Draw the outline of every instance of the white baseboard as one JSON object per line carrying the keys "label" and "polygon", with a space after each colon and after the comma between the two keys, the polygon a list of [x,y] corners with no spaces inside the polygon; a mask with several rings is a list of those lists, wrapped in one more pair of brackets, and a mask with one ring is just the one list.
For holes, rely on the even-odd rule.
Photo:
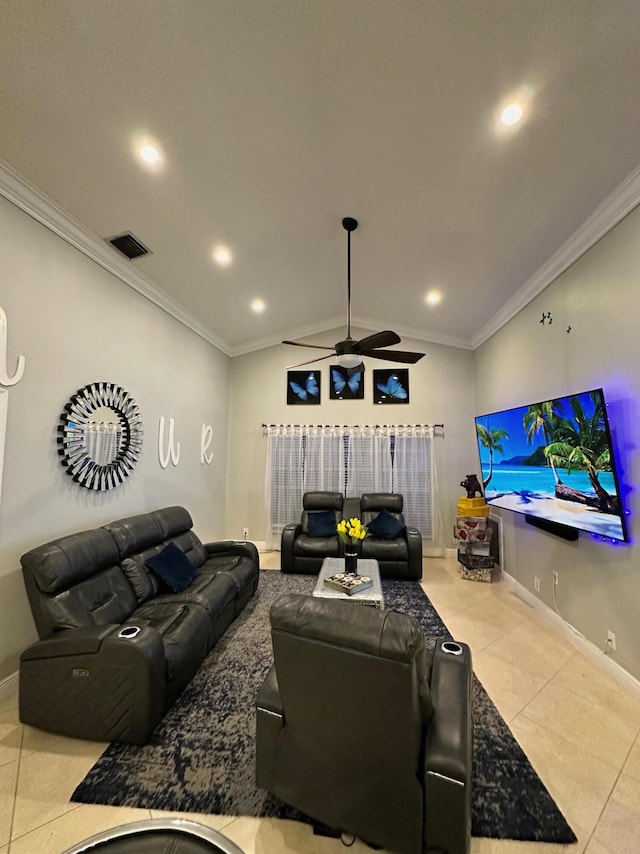
{"label": "white baseboard", "polygon": [[529,605],[549,623],[562,634],[564,638],[588,659],[599,666],[613,678],[640,699],[640,682],[566,621],[515,579],[503,570],[503,577],[517,596]]}
{"label": "white baseboard", "polygon": [[17,671],[0,681],[0,702],[4,701],[17,693],[18,679],[18,671]]}

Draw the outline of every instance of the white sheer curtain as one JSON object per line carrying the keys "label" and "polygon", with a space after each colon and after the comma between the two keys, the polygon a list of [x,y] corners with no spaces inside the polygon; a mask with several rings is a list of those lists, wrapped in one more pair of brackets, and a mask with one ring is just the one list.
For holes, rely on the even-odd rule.
{"label": "white sheer curtain", "polygon": [[407,427],[396,428],[394,447],[394,480],[393,491],[403,495],[404,503],[404,515],[406,524],[421,531],[423,540],[433,540],[434,532],[433,510],[434,504],[433,428],[427,427]]}
{"label": "white sheer curtain", "polygon": [[267,528],[267,549],[279,549],[282,530],[286,524],[299,520],[303,493],[303,468],[305,435],[302,428],[288,426],[276,426],[268,428],[267,456],[265,484],[265,496]]}
{"label": "white sheer curtain", "polygon": [[357,497],[366,492],[396,492],[403,495],[405,522],[421,531],[425,550],[440,552],[444,542],[440,515],[438,511],[433,447],[434,429],[427,425],[407,426],[403,425],[351,427],[300,425],[272,425],[264,427],[268,440],[265,486],[265,498],[267,526],[267,548],[279,549],[282,530],[286,524],[300,520],[303,492],[318,490],[342,492],[347,497]]}
{"label": "white sheer curtain", "polygon": [[332,427],[324,428],[315,426],[308,429],[306,437],[306,446],[304,472],[304,491],[314,491],[318,490],[340,492],[344,493],[345,487],[345,461],[344,436],[341,427]]}
{"label": "white sheer curtain", "polygon": [[362,427],[349,429],[348,434],[347,467],[347,496],[352,497],[357,497],[366,492],[392,492],[392,472],[391,435],[387,428]]}

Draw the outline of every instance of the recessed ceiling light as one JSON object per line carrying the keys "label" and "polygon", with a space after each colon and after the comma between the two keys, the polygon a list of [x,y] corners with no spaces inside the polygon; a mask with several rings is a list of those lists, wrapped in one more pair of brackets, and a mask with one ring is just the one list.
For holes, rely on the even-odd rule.
{"label": "recessed ceiling light", "polygon": [[154,171],[159,171],[163,168],[165,158],[160,144],[146,133],[138,133],[131,139],[132,149],[135,155],[143,164],[148,169]]}
{"label": "recessed ceiling light", "polygon": [[429,291],[426,295],[425,300],[428,305],[434,306],[438,304],[442,299],[442,295],[440,291],[434,289]]}
{"label": "recessed ceiling light", "polygon": [[517,103],[511,103],[502,110],[500,118],[504,125],[511,126],[518,123],[521,119],[523,115],[523,109],[521,105]]}
{"label": "recessed ceiling light", "polygon": [[152,164],[150,165],[156,164],[160,161],[161,157],[159,152],[157,148],[153,145],[147,144],[142,147],[140,151],[140,157],[147,163]]}
{"label": "recessed ceiling light", "polygon": [[251,309],[256,313],[263,313],[266,307],[265,304],[261,299],[257,298],[252,301],[250,305]]}
{"label": "recessed ceiling light", "polygon": [[229,266],[232,262],[233,259],[231,251],[228,247],[222,245],[218,245],[213,248],[212,256],[215,262],[220,266]]}

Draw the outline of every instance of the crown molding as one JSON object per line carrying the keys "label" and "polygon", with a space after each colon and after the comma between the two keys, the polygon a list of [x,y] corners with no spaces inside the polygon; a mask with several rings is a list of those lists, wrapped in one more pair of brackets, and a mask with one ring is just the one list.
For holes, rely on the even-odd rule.
{"label": "crown molding", "polygon": [[195,316],[177,303],[149,277],[135,267],[98,235],[88,229],[39,188],[23,176],[6,161],[0,158],[0,195],[25,212],[114,276],[153,303],[227,356],[231,355],[228,343],[219,338]]}
{"label": "crown molding", "polygon": [[618,186],[573,233],[546,262],[524,284],[513,297],[509,299],[490,321],[471,338],[473,350],[483,344],[591,248],[640,203],[640,164]]}
{"label": "crown molding", "polygon": [[[394,331],[403,337],[410,338],[423,342],[465,349],[472,349],[472,345],[470,340],[461,336],[447,335],[428,329],[399,325],[394,322],[393,325]],[[361,325],[378,331],[381,327],[380,321],[369,318],[359,317],[356,321]]]}
{"label": "crown molding", "polygon": [[[344,326],[344,317],[340,316],[331,318],[311,324],[292,329],[286,333],[287,339],[298,339],[320,334],[336,329],[337,327]],[[276,334],[257,339],[230,347],[229,351],[229,355],[233,357],[243,355],[273,346],[280,345],[285,334]]]}
{"label": "crown molding", "polygon": [[[401,337],[448,346],[471,350],[472,346],[470,340],[461,337],[444,335],[431,331],[403,326],[393,323],[394,329]],[[304,339],[308,337],[345,327],[345,317],[337,316],[324,321],[296,328],[287,333],[288,339]],[[243,355],[272,346],[280,345],[282,341],[282,335],[265,337],[243,344],[231,347],[229,353],[233,357]],[[380,330],[383,326],[379,320],[362,316],[352,317],[351,326],[367,332],[374,332]]]}

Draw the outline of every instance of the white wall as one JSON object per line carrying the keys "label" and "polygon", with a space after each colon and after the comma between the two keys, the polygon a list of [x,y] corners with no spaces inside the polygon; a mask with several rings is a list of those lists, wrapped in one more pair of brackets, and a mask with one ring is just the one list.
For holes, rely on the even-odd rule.
{"label": "white wall", "polygon": [[[618,452],[633,543],[617,547],[594,540],[584,533],[573,544],[525,525],[524,517],[505,511],[498,511],[503,520],[506,570],[533,593],[535,575],[541,579],[540,598],[553,609],[552,572],[558,571],[557,607],[561,616],[594,644],[604,650],[608,628],[616,633],[617,650],[611,657],[635,677],[640,679],[640,559],[637,485],[640,481],[640,461],[638,457],[638,419],[640,412],[640,335],[637,328],[640,317],[640,208],[634,211],[476,352],[477,413],[486,413],[603,386],[615,445]],[[553,324],[539,324],[542,312],[552,312]]]}
{"label": "white wall", "polygon": [[[264,510],[264,487],[266,443],[261,427],[262,423],[304,424],[389,424],[444,423],[443,435],[435,439],[435,454],[440,496],[439,508],[447,546],[453,546],[452,530],[457,500],[464,492],[458,484],[465,475],[477,469],[477,455],[474,437],[474,359],[471,351],[403,338],[402,349],[426,352],[425,358],[409,368],[410,386],[410,403],[401,405],[374,405],[372,378],[374,368],[391,367],[391,363],[368,359],[366,364],[364,400],[329,400],[329,369],[332,359],[308,367],[321,370],[321,404],[317,406],[295,406],[286,404],[287,366],[322,355],[321,351],[279,345],[232,359],[231,375],[229,471],[227,490],[228,534],[240,536],[243,527],[248,525],[251,539],[263,541],[267,538]],[[304,339],[308,342],[332,343],[344,336],[344,328]],[[352,329],[352,335],[356,338],[369,334],[370,330]]]}
{"label": "white wall", "polygon": [[[8,363],[12,374],[19,352],[27,358],[23,380],[8,390],[8,414],[0,514],[0,680],[17,669],[19,653],[37,637],[23,586],[19,557],[28,549],[64,534],[98,525],[123,516],[173,504],[184,504],[194,517],[194,528],[203,540],[219,539],[225,534],[225,488],[227,467],[229,358],[4,199],[0,197],[0,305],[7,313],[9,334]],[[55,448],[58,419],[68,398],[80,387],[104,379],[126,388],[141,409],[144,426],[143,457],[125,484],[102,494],[78,486],[64,472]],[[161,415],[175,418],[176,439],[182,444],[179,467],[160,468],[157,450],[158,420]],[[212,465],[200,464],[200,436],[203,421],[213,426]]]}

